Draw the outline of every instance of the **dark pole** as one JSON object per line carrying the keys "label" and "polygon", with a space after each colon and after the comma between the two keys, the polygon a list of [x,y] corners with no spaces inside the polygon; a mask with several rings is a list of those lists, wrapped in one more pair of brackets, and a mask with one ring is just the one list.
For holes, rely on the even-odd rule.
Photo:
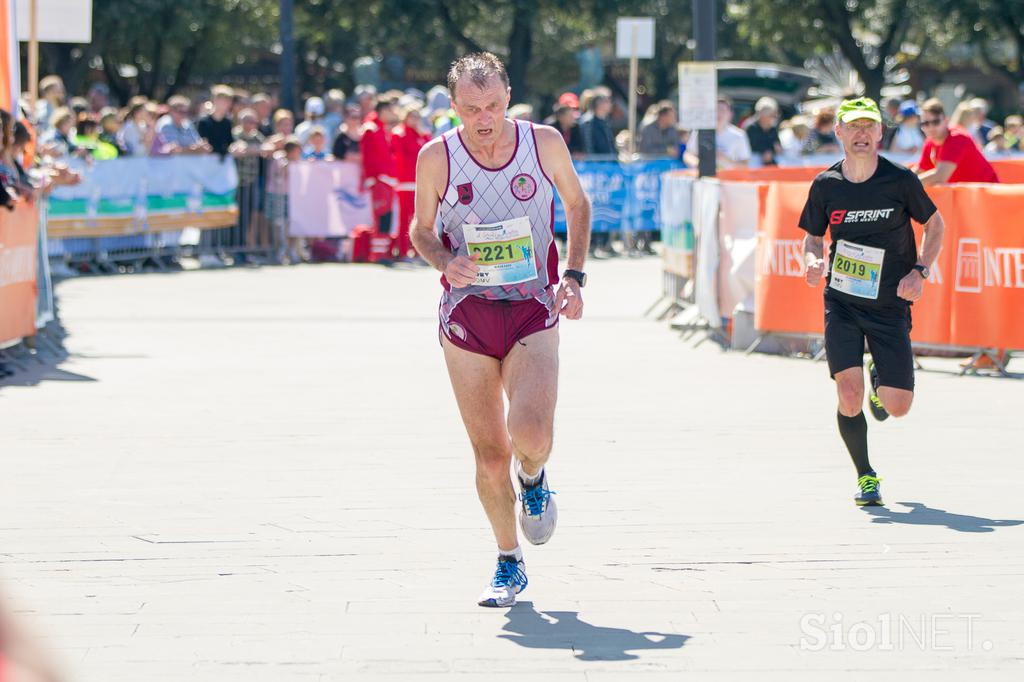
{"label": "dark pole", "polygon": [[[695,61],[714,62],[716,58],[716,25],[717,21],[716,0],[693,0],[693,23],[696,43],[695,56]],[[698,176],[716,176],[716,129],[710,130],[701,130],[698,136],[698,153],[699,157]]]}
{"label": "dark pole", "polygon": [[280,40],[282,48],[280,66],[280,79],[281,83],[280,106],[289,111],[295,111],[295,70],[296,64],[293,25],[293,0],[280,0]]}

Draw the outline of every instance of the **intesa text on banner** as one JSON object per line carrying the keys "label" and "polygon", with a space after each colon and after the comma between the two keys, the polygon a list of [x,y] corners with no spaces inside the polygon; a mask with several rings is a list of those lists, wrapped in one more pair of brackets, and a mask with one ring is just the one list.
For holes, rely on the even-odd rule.
{"label": "intesa text on banner", "polygon": [[[1008,228],[1007,216],[1019,216],[1024,205],[1024,185],[976,185],[966,184],[934,187],[927,190],[943,217],[946,226],[942,251],[933,265],[921,299],[912,306],[914,343],[975,348],[1024,348],[1024,326],[1019,323],[1024,304],[1024,231]],[[804,233],[796,226],[808,185],[802,183],[769,183],[764,196],[758,248],[755,327],[765,333],[821,334],[823,325],[820,288],[808,288],[803,281],[802,248]],[[923,237],[923,227],[914,225],[918,245]]]}
{"label": "intesa text on banner", "polygon": [[766,333],[821,334],[823,330],[823,305],[821,288],[811,288],[805,283],[803,261],[803,239],[805,234],[797,225],[806,198],[810,182],[770,182],[761,194],[764,203],[760,211],[759,237],[757,246],[755,292],[755,328]]}
{"label": "intesa text on banner", "polygon": [[950,314],[951,342],[957,345],[997,348],[1024,348],[1024,325],[1021,320],[1024,309],[1024,230],[1020,229],[1021,215],[1024,210],[1024,185],[965,185],[956,187],[952,221],[947,217],[947,225],[953,222],[955,230],[948,230],[944,246],[950,264],[946,269],[949,294],[952,302]]}

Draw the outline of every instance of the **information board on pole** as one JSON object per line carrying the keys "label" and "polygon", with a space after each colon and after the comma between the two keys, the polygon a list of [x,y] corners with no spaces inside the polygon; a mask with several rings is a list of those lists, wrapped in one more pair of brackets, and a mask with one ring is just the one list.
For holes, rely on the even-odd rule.
{"label": "information board on pole", "polygon": [[[92,39],[92,0],[36,0],[37,10],[37,38],[38,42],[57,43],[90,43]],[[30,42],[30,8],[31,0],[16,0],[18,41]]]}
{"label": "information board on pole", "polygon": [[717,124],[717,75],[715,62],[679,62],[678,67],[679,105],[679,125],[689,130],[704,130],[715,129]]}
{"label": "information board on pole", "polygon": [[620,58],[629,58],[630,70],[628,101],[628,121],[629,139],[627,149],[630,156],[634,155],[636,148],[636,116],[638,81],[638,59],[643,58],[652,58],[654,54],[654,29],[655,23],[653,18],[620,17],[617,21],[616,55]]}
{"label": "information board on pole", "polygon": [[621,59],[636,58],[650,59],[654,57],[655,47],[655,22],[654,18],[630,17],[621,17],[617,19],[616,48],[616,57]]}

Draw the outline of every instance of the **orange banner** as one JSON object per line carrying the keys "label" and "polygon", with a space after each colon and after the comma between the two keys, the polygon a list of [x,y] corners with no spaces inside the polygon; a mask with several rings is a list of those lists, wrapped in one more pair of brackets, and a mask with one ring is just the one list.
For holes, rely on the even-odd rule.
{"label": "orange banner", "polygon": [[[721,181],[755,181],[760,182],[813,180],[824,168],[820,167],[762,167],[760,168],[741,168],[727,169],[718,171],[717,176]],[[1024,184],[1024,158],[1011,158],[990,160],[999,178],[1001,184]]]}
{"label": "orange banner", "polygon": [[1024,309],[1024,233],[1021,216],[1024,211],[1024,187],[972,185],[955,188],[955,229],[947,233],[944,245],[952,261],[950,282],[952,343],[956,345],[1024,349],[1024,325],[1021,320]]}
{"label": "orange banner", "polygon": [[14,15],[14,0],[0,0],[0,107],[17,115],[15,107],[20,86],[19,64],[16,62],[19,48],[15,32]]}
{"label": "orange banner", "polygon": [[777,182],[812,181],[824,168],[820,167],[788,167],[770,166],[772,167],[723,169],[718,171],[716,177],[722,181],[738,181]]}
{"label": "orange banner", "polygon": [[33,335],[35,331],[37,284],[36,280],[38,212],[35,206],[21,204],[12,212],[0,209],[0,343]]}
{"label": "orange banner", "polygon": [[1024,159],[999,159],[990,161],[999,179],[1000,183],[1009,184],[1024,184]]}
{"label": "orange banner", "polygon": [[811,182],[771,182],[761,192],[762,198],[756,252],[755,295],[755,327],[759,330],[777,333],[796,333],[821,334],[823,330],[823,306],[821,289],[811,289],[804,281],[803,240],[806,233],[797,226]]}
{"label": "orange banner", "polygon": [[[1024,187],[1007,185],[947,185],[927,190],[946,221],[943,249],[933,269],[922,298],[913,307],[913,340],[919,343],[994,348],[1024,348],[1024,328],[1019,317],[1024,308],[1024,232],[1011,223],[1024,211]],[[802,251],[804,233],[797,224],[810,184],[806,182],[772,182],[762,189],[755,287],[755,328],[768,333],[822,334],[823,330],[822,286],[812,289],[805,284]],[[922,226],[914,225],[919,245],[922,237]]]}

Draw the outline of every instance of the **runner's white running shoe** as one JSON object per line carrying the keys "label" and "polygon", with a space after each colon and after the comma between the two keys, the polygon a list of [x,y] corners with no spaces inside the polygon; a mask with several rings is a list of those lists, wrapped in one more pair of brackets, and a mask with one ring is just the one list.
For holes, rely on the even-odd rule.
{"label": "runner's white running shoe", "polygon": [[529,582],[525,573],[525,562],[519,561],[510,556],[499,555],[496,570],[492,581],[479,597],[478,604],[485,607],[510,607],[514,605],[516,600],[516,595],[524,590]]}

